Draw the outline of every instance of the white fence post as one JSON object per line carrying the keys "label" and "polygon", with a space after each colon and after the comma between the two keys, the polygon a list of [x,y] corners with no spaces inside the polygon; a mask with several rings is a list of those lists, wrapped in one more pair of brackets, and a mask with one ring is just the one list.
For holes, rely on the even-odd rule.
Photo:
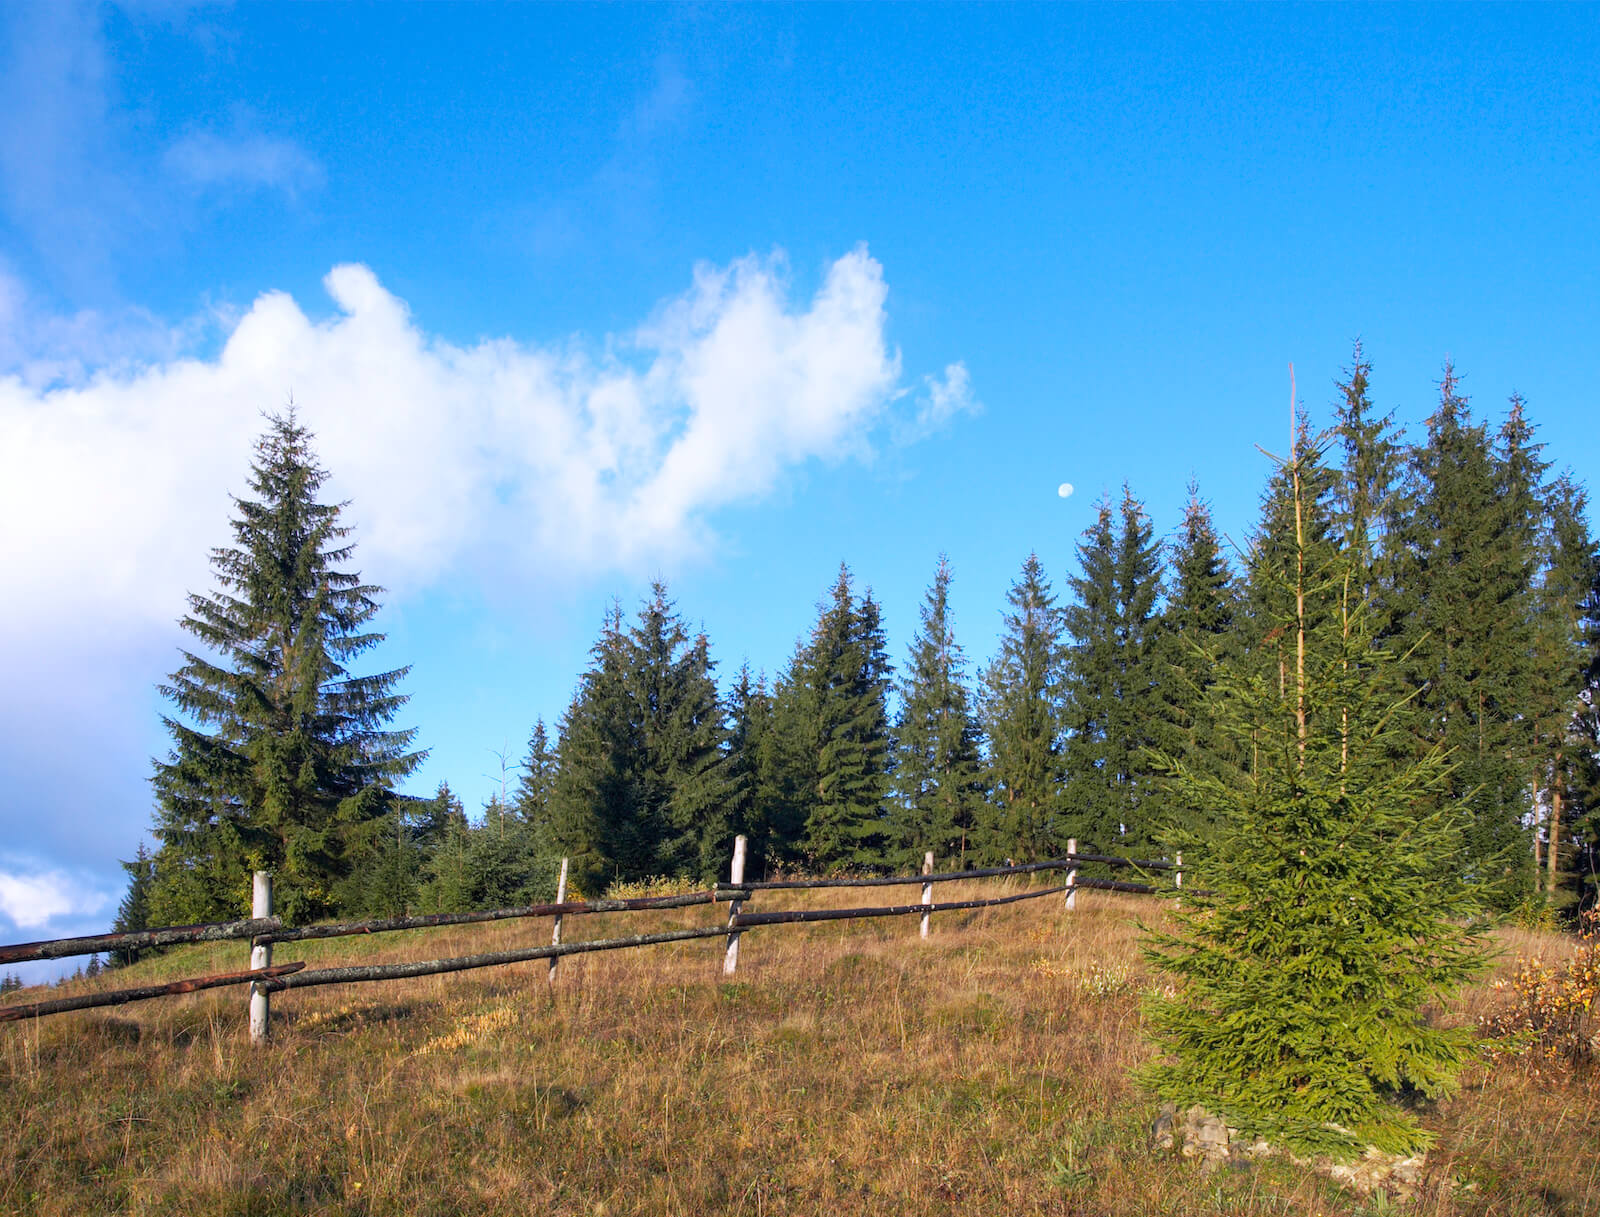
{"label": "white fence post", "polygon": [[[921,920],[920,935],[922,939],[928,939],[930,932],[931,910],[922,912]],[[922,904],[931,906],[933,897],[933,888],[931,883],[925,882],[922,888]],[[934,856],[933,851],[927,851],[925,855],[922,873],[926,876],[933,872]]]}
{"label": "white fence post", "polygon": [[[734,922],[742,908],[742,901],[734,900],[730,903],[729,926],[724,964],[724,975],[733,975],[736,971],[738,959],[740,932],[733,928]],[[730,878],[733,885],[740,885],[744,882],[747,847],[747,838],[743,835],[738,835],[735,841]]]}
{"label": "white fence post", "polygon": [[[560,867],[556,897],[556,904],[564,903],[566,898],[569,863],[569,858],[563,857]],[[558,913],[553,919],[552,946],[559,945],[561,941],[563,916]],[[556,979],[559,957],[553,956],[549,959],[548,980],[552,985]]]}
{"label": "white fence post", "polygon": [[[252,982],[250,988],[249,1011],[249,1033],[252,1044],[264,1044],[269,1037],[270,1023],[269,991],[261,982]],[[273,915],[273,886],[270,872],[258,870],[253,873],[252,900],[252,918],[267,918]],[[271,965],[272,949],[269,943],[252,942],[250,964],[252,970],[264,969]]]}
{"label": "white fence post", "polygon": [[[1181,890],[1183,883],[1183,874],[1182,870],[1183,862],[1183,856],[1180,850],[1176,854],[1175,887]],[[1175,899],[1175,908],[1182,908],[1181,894]]]}
{"label": "white fence post", "polygon": [[[1075,904],[1078,873],[1078,869],[1075,864],[1068,869],[1066,879],[1066,889],[1064,906],[1067,911],[1075,910]],[[1068,848],[1068,854],[1075,858],[1078,846],[1077,838],[1069,839]]]}

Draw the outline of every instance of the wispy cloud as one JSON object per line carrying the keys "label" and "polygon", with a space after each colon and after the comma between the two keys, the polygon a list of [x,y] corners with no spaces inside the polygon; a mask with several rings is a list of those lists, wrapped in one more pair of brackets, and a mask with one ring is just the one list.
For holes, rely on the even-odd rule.
{"label": "wispy cloud", "polygon": [[31,871],[13,866],[2,866],[0,870],[0,916],[22,929],[32,929],[75,918],[89,917],[102,912],[110,903],[109,895],[95,887],[92,882],[56,869]]}
{"label": "wispy cloud", "polygon": [[226,133],[207,130],[190,132],[170,145],[164,157],[165,166],[176,176],[198,188],[268,189],[280,191],[292,200],[322,184],[325,176],[321,164],[297,143],[286,137],[249,131],[237,123]]}

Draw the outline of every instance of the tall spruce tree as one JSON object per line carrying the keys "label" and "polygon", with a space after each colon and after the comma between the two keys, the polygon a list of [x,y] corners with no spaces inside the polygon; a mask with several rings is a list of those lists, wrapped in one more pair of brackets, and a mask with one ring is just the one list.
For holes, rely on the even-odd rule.
{"label": "tall spruce tree", "polygon": [[1282,661],[1236,663],[1214,687],[1213,715],[1235,742],[1240,764],[1231,776],[1174,763],[1175,781],[1187,803],[1213,802],[1221,812],[1217,842],[1206,861],[1206,890],[1186,898],[1175,933],[1151,935],[1151,960],[1182,982],[1178,995],[1149,1002],[1150,1027],[1163,1055],[1144,1073],[1159,1095],[1180,1105],[1204,1105],[1250,1136],[1263,1136],[1291,1151],[1351,1156],[1367,1145],[1408,1152],[1427,1140],[1400,1102],[1409,1091],[1432,1097],[1448,1092],[1469,1050],[1471,1028],[1438,1026],[1424,1012],[1481,969],[1483,958],[1463,887],[1437,884],[1438,873],[1460,866],[1460,820],[1443,792],[1448,766],[1442,748],[1397,769],[1391,682],[1347,553],[1332,552],[1315,534],[1320,474],[1301,428],[1276,481],[1290,522],[1270,566],[1257,565],[1256,578],[1283,580],[1272,596],[1257,588],[1260,636]]}
{"label": "tall spruce tree", "polygon": [[189,596],[190,611],[180,623],[212,657],[184,650],[183,664],[161,691],[178,713],[163,719],[174,745],[167,759],[154,765],[156,858],[150,915],[162,922],[220,920],[248,910],[251,870],[276,872],[278,910],[293,922],[336,911],[338,886],[350,875],[352,846],[365,825],[386,815],[394,783],[420,764],[423,754],[409,750],[415,731],[386,729],[407,698],[395,691],[408,668],[357,676],[348,665],[384,638],[367,627],[378,611],[378,589],[345,568],[354,552],[338,505],[317,499],[328,476],[312,455],[312,436],[291,411],[270,417],[248,479],[254,498],[235,498],[234,545],[211,553],[218,591]]}
{"label": "tall spruce tree", "polygon": [[921,614],[921,625],[912,642],[900,694],[901,708],[896,736],[895,805],[891,862],[898,866],[914,866],[930,848],[939,859],[951,859],[964,866],[970,839],[981,818],[985,800],[980,749],[980,732],[965,683],[965,656],[952,631],[948,594],[952,577],[947,557],[941,556]]}
{"label": "tall spruce tree", "polygon": [[1587,526],[1587,494],[1568,472],[1555,479],[1546,498],[1546,527],[1541,538],[1540,572],[1534,598],[1532,683],[1527,691],[1531,740],[1534,803],[1544,822],[1543,888],[1547,899],[1564,901],[1580,895],[1569,881],[1577,877],[1566,867],[1575,857],[1574,825],[1583,817],[1573,803],[1585,788],[1585,770],[1593,755],[1585,757],[1584,717],[1591,707],[1585,702],[1593,644],[1590,635],[1591,594],[1600,582],[1600,554]]}
{"label": "tall spruce tree", "polygon": [[1038,555],[1031,552],[1007,595],[1010,610],[1002,614],[1003,630],[997,653],[983,675],[982,723],[988,743],[989,777],[993,803],[980,828],[978,848],[984,862],[1047,857],[1059,852],[1071,834],[1062,820],[1063,749],[1060,700],[1063,657],[1061,614]]}
{"label": "tall spruce tree", "polygon": [[1161,723],[1158,648],[1160,619],[1156,609],[1162,582],[1161,549],[1142,505],[1125,485],[1114,528],[1112,504],[1104,500],[1079,545],[1080,573],[1070,580],[1074,595],[1063,611],[1067,648],[1064,712],[1070,817],[1079,838],[1108,853],[1145,852],[1161,831],[1144,809],[1153,773],[1145,751],[1156,741]]}
{"label": "tall spruce tree", "polygon": [[540,715],[531,731],[526,752],[521,763],[514,803],[515,811],[530,828],[542,851],[548,833],[552,798],[557,766],[556,750],[544,720]]}
{"label": "tall spruce tree", "polygon": [[[1231,758],[1212,718],[1211,691],[1222,667],[1233,658],[1238,594],[1207,505],[1199,496],[1198,487],[1191,481],[1184,518],[1173,552],[1170,587],[1153,656],[1159,711],[1151,732],[1156,746],[1186,768],[1216,774],[1237,758]],[[1179,828],[1202,845],[1209,843],[1216,809],[1205,803],[1189,806],[1174,804],[1168,811],[1169,826]]]}
{"label": "tall spruce tree", "polygon": [[1342,451],[1342,461],[1333,485],[1331,501],[1332,529],[1347,554],[1357,592],[1366,598],[1378,640],[1399,639],[1404,632],[1406,609],[1400,585],[1405,526],[1411,512],[1405,477],[1407,452],[1401,431],[1395,426],[1393,412],[1377,416],[1370,397],[1371,366],[1358,340],[1345,379],[1337,384],[1335,436]]}
{"label": "tall spruce tree", "polygon": [[1414,611],[1415,644],[1410,650],[1410,681],[1422,690],[1417,707],[1424,739],[1443,741],[1453,754],[1450,795],[1461,802],[1468,853],[1466,878],[1473,882],[1495,881],[1503,908],[1523,897],[1531,885],[1533,853],[1524,821],[1530,817],[1528,735],[1524,698],[1531,652],[1531,575],[1535,559],[1537,454],[1515,409],[1497,449],[1484,424],[1474,422],[1454,368],[1447,363],[1425,444],[1414,452],[1413,473],[1418,508],[1411,529],[1408,578]]}
{"label": "tall spruce tree", "polygon": [[824,606],[804,662],[803,677],[809,695],[804,700],[814,717],[816,795],[806,814],[803,845],[812,864],[825,872],[882,865],[885,859],[885,803],[891,779],[891,744],[887,708],[887,692],[892,674],[879,607],[869,592],[855,599],[848,567],[842,564],[828,603]]}
{"label": "tall spruce tree", "polygon": [[643,751],[629,690],[628,652],[620,605],[612,604],[604,620],[601,636],[591,650],[592,664],[580,678],[577,692],[560,722],[557,770],[552,792],[548,837],[554,854],[570,859],[572,887],[588,895],[598,895],[615,879],[652,874],[654,843],[639,814],[640,785],[636,779]]}
{"label": "tall spruce tree", "polygon": [[753,760],[756,782],[753,800],[763,873],[776,869],[796,869],[807,861],[805,828],[817,800],[821,690],[812,682],[812,639],[801,639],[796,644],[784,672],[776,680],[766,702],[752,702]]}
{"label": "tall spruce tree", "polygon": [[[142,841],[138,846],[135,860],[119,862],[129,877],[128,890],[119,905],[112,929],[118,934],[151,928],[150,897],[155,875],[154,857]],[[136,949],[120,949],[111,953],[107,960],[111,966],[121,966],[135,963],[141,953]]]}
{"label": "tall spruce tree", "polygon": [[[728,807],[730,792],[725,762],[726,718],[714,680],[708,640],[702,632],[691,640],[662,582],[656,581],[628,639],[627,670],[629,691],[638,728],[637,792],[633,804],[639,833],[651,841],[650,873],[696,876],[709,882],[718,879],[732,836]],[[644,877],[624,872],[626,878]]]}

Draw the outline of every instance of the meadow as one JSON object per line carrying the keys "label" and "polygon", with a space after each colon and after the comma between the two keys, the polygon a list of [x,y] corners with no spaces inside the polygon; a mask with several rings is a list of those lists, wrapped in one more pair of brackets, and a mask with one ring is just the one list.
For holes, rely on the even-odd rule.
{"label": "meadow", "polygon": [[[11,1214],[752,1214],[1273,1214],[1584,1215],[1600,1211],[1600,1090],[1593,1075],[1540,1075],[1518,1059],[1487,1059],[1467,1070],[1459,1094],[1420,1113],[1437,1138],[1424,1192],[1411,1202],[1358,1196],[1282,1159],[1205,1174],[1192,1162],[1151,1150],[1147,1134],[1157,1106],[1129,1077],[1151,1051],[1141,1034],[1141,997],[1162,981],[1142,961],[1139,922],[1162,923],[1168,907],[1155,899],[1083,892],[1069,914],[1058,897],[934,918],[932,938],[920,942],[915,917],[762,928],[745,933],[737,977],[724,978],[719,939],[563,959],[554,986],[544,962],[392,983],[334,986],[274,996],[272,1043],[251,1048],[241,988],[0,1026],[0,1212]],[[274,961],[373,962],[507,949],[548,940],[548,923],[536,920],[282,945]],[[1501,1008],[1518,958],[1569,956],[1573,944],[1557,935],[1504,928],[1495,973],[1439,1017],[1475,1021]],[[105,977],[70,982],[108,987],[244,967],[242,942],[180,948]],[[569,918],[566,940],[716,923],[723,909]],[[753,909],[878,903],[868,892],[763,893]],[[971,894],[1000,895],[1014,887],[973,883]]]}

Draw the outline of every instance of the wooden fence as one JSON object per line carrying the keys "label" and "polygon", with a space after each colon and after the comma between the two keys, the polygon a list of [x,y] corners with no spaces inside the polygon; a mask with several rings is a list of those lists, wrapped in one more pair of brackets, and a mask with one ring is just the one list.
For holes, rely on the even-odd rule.
{"label": "wooden fence", "polygon": [[[725,939],[724,974],[737,970],[740,937],[745,930],[769,925],[920,915],[920,937],[928,938],[934,913],[987,908],[1060,894],[1066,911],[1074,909],[1080,889],[1149,894],[1178,894],[1182,887],[1183,861],[1147,860],[1078,853],[1075,839],[1061,859],[935,874],[933,853],[926,853],[921,875],[745,881],[746,837],[737,837],[728,881],[701,892],[655,897],[566,902],[567,859],[562,860],[556,903],[468,913],[441,914],[288,927],[273,914],[272,880],[268,872],[255,872],[251,919],[0,946],[0,965],[188,943],[250,939],[250,969],[159,984],[89,993],[24,1004],[0,1005],[0,1023],[233,985],[249,985],[249,1025],[252,1042],[265,1043],[270,1033],[270,993],[315,986],[399,979],[549,959],[549,981],[556,980],[557,962],[563,956],[714,937]],[[552,917],[552,941],[546,946],[410,962],[307,969],[305,962],[271,963],[274,944],[493,921]],[[563,919],[568,916],[685,908],[705,904],[728,906],[727,924],[576,942],[562,942]],[[757,892],[921,885],[920,903],[851,908],[744,911]],[[1037,873],[1065,872],[1063,883],[1003,896],[934,902],[934,884]],[[1079,870],[1085,863],[1130,869],[1151,877],[1170,872],[1171,884],[1083,876]]]}

